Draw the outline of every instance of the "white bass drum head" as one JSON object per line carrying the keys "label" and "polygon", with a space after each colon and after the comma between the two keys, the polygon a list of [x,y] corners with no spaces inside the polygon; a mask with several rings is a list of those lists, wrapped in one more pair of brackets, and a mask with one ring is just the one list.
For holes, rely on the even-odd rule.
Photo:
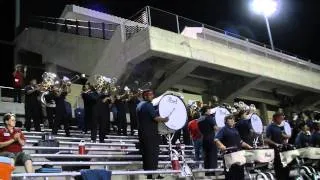
{"label": "white bass drum head", "polygon": [[182,99],[177,96],[168,94],[167,95],[163,95],[160,100],[157,98],[155,98],[153,104],[158,104],[159,114],[162,117],[169,117],[169,121],[165,123],[159,123],[159,133],[162,134],[168,134],[180,129],[183,128],[186,123],[187,119],[187,111],[184,103]]}
{"label": "white bass drum head", "polygon": [[284,121],[284,130],[286,134],[286,135],[291,136],[292,132],[292,130],[290,124],[286,121]]}
{"label": "white bass drum head", "polygon": [[231,113],[225,108],[221,107],[217,107],[215,113],[215,119],[218,127],[221,128],[225,126],[225,123],[224,118]]}
{"label": "white bass drum head", "polygon": [[256,114],[252,114],[251,119],[251,124],[253,131],[257,134],[262,134],[263,130],[263,124],[261,118]]}

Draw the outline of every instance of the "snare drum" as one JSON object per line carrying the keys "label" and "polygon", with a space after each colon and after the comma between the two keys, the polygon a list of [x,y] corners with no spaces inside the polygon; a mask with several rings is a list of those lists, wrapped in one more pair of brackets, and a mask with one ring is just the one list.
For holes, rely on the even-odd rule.
{"label": "snare drum", "polygon": [[156,106],[161,117],[169,117],[169,121],[165,123],[158,123],[158,132],[163,135],[173,133],[178,130],[182,128],[186,124],[187,120],[187,112],[186,107],[182,99],[179,97],[175,95],[169,94],[165,94],[155,98],[152,102],[153,106]]}
{"label": "snare drum", "polygon": [[298,149],[299,153],[301,158],[305,158],[309,159],[318,160],[320,159],[320,148],[310,147],[306,147],[308,148],[304,148]]}
{"label": "snare drum", "polygon": [[232,167],[230,166],[234,164],[240,165],[244,165],[246,162],[245,151],[241,150],[242,151],[238,151],[227,154],[224,155],[225,164],[226,168],[230,169],[228,168]]}
{"label": "snare drum", "polygon": [[285,167],[290,163],[296,158],[299,157],[300,153],[299,150],[290,150],[288,151],[280,152],[280,156],[281,162],[283,166],[284,167]]}
{"label": "snare drum", "polygon": [[259,163],[268,163],[273,162],[275,156],[274,151],[273,149],[255,149],[253,150],[246,150],[245,153],[246,163],[258,162]]}

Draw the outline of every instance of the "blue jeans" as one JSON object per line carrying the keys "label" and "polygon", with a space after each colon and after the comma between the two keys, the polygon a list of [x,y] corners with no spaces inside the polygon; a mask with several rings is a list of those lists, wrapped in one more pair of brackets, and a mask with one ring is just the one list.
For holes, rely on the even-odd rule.
{"label": "blue jeans", "polygon": [[203,157],[202,152],[202,139],[196,139],[198,140],[193,140],[193,142],[195,153],[195,159],[193,160],[198,161],[202,160],[202,155]]}

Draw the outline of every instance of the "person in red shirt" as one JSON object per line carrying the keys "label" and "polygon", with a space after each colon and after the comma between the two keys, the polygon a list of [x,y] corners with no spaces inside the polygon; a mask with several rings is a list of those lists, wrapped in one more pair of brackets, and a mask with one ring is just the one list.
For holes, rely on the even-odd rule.
{"label": "person in red shirt", "polygon": [[[13,71],[13,75],[14,83],[13,81],[14,93],[14,102],[18,102],[21,103],[21,90],[23,87],[24,83],[24,79],[25,75],[23,71],[22,66],[23,65],[19,64],[17,65],[16,65],[14,73]],[[25,70],[26,72],[26,67]]]}
{"label": "person in red shirt", "polygon": [[199,112],[195,112],[193,116],[193,120],[191,120],[188,124],[188,130],[193,142],[195,153],[195,161],[200,161],[202,158],[202,135],[199,129],[198,125],[198,121],[200,117],[200,113]]}
{"label": "person in red shirt", "polygon": [[24,165],[26,172],[29,173],[33,172],[32,162],[30,156],[22,151],[22,147],[25,143],[25,138],[23,134],[20,129],[15,128],[16,121],[15,119],[15,115],[10,113],[6,113],[3,118],[5,126],[5,128],[0,129],[0,156],[4,156],[7,157],[12,158],[15,160],[15,164],[18,165]]}

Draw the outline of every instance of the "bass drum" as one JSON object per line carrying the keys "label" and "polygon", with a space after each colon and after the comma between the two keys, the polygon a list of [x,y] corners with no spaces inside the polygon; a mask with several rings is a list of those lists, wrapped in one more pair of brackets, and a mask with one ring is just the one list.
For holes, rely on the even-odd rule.
{"label": "bass drum", "polygon": [[252,130],[253,128],[254,133],[255,133],[259,135],[261,135],[263,132],[263,124],[261,118],[256,114],[252,114],[250,119]]}
{"label": "bass drum", "polygon": [[287,121],[284,121],[284,130],[287,135],[291,137],[292,131],[292,129],[290,125]]}
{"label": "bass drum", "polygon": [[169,94],[164,94],[152,100],[153,107],[154,105],[158,111],[159,115],[162,117],[169,117],[169,121],[165,123],[159,123],[158,128],[158,130],[159,134],[163,135],[173,133],[178,130],[182,128],[183,128],[187,121],[187,112],[186,107],[182,99],[179,97],[175,95]]}
{"label": "bass drum", "polygon": [[215,115],[215,119],[218,127],[221,128],[225,126],[225,123],[224,118],[231,113],[225,108],[223,107],[217,107],[211,110],[211,113],[213,113],[214,111]]}

